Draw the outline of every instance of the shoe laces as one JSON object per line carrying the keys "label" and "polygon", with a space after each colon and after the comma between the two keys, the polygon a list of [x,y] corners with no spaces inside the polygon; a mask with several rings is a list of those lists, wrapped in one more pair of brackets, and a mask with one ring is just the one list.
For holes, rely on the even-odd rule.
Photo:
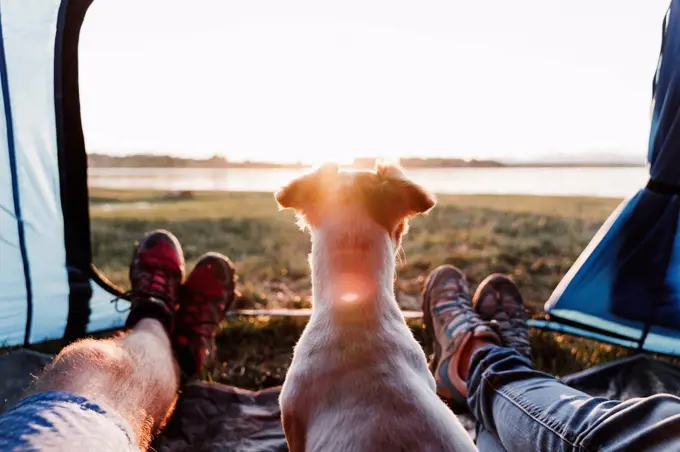
{"label": "shoe laces", "polygon": [[461,294],[464,298],[469,298],[469,290],[466,283],[463,281],[458,282],[456,276],[448,275],[443,277],[441,281],[437,282],[431,290],[431,297],[437,299],[445,298],[450,299],[458,298]]}
{"label": "shoe laces", "polygon": [[188,301],[181,313],[181,317],[176,325],[183,331],[188,331],[197,336],[209,338],[215,333],[215,328],[219,326],[220,320],[220,314],[218,308],[222,302],[221,297],[212,296],[197,292],[192,292],[190,296],[190,301]]}
{"label": "shoe laces", "polygon": [[457,308],[458,310],[473,311],[472,305],[469,301],[469,291],[464,283],[456,281],[457,278],[451,276],[447,276],[440,281],[431,289],[430,298],[433,300],[438,300],[433,306],[446,305],[446,307]]}
{"label": "shoe laces", "polygon": [[512,345],[521,346],[529,346],[528,331],[526,324],[528,313],[520,307],[510,310],[501,310],[497,312],[492,323],[496,326],[499,334],[503,337],[504,341]]}
{"label": "shoe laces", "polygon": [[133,301],[137,299],[154,298],[163,301],[173,311],[173,296],[174,288],[170,279],[167,275],[167,270],[160,268],[154,268],[152,269],[141,269],[136,276],[135,288],[127,291],[110,301],[115,304],[115,310],[121,314],[130,310],[130,306],[124,309],[119,308],[119,301]]}
{"label": "shoe laces", "polygon": [[[478,315],[472,306],[469,297],[469,291],[467,287],[464,283],[455,281],[455,277],[449,277],[444,279],[432,288],[431,295],[432,299],[441,301],[436,302],[433,307],[437,312],[435,316],[439,318],[442,325],[445,329],[447,336],[452,337],[454,332],[451,330],[451,326],[458,324],[458,320],[461,316],[465,317],[470,328],[475,329],[478,325],[487,324]],[[448,318],[445,312],[455,310],[455,314]],[[453,285],[450,281],[454,281]]]}

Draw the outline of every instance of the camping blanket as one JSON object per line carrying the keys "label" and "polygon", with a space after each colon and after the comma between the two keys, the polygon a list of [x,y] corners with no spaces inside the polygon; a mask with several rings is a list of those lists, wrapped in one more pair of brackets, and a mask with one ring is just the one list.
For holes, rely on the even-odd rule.
{"label": "camping blanket", "polygon": [[[288,451],[281,425],[278,399],[280,387],[271,388],[257,392],[253,392],[216,383],[197,382],[188,385],[179,399],[175,413],[160,437],[151,446],[161,452],[196,451],[224,451],[269,452]],[[474,438],[474,422],[469,415],[461,415],[461,420],[468,431]]]}
{"label": "camping blanket", "polygon": [[[200,382],[189,385],[180,399],[175,414],[163,434],[154,444],[158,451],[211,450],[222,450],[267,452],[287,450],[280,422],[278,403],[279,388],[273,388],[258,392],[251,392],[223,385]],[[601,365],[566,377],[562,380],[571,386],[593,395],[622,400],[662,393],[680,394],[680,368],[669,363],[644,355],[636,355]],[[474,440],[475,422],[469,414],[457,415]]]}
{"label": "camping blanket", "polygon": [[286,442],[281,426],[278,402],[279,388],[275,388],[254,392],[216,383],[196,382],[186,386],[178,401],[175,413],[163,433],[151,446],[156,450],[164,452],[195,451],[219,451],[270,452],[287,451]]}
{"label": "camping blanket", "polygon": [[[180,395],[175,413],[161,436],[153,442],[153,450],[164,451],[233,451],[256,452],[287,451],[286,445],[280,422],[278,403],[279,388],[272,388],[257,392],[253,392],[215,383],[196,382],[186,386]],[[593,395],[622,400],[662,393],[680,394],[680,367],[645,355],[636,355],[592,368],[563,378],[565,383]],[[0,356],[0,413],[17,401],[26,387],[49,361],[51,357],[26,350],[20,350]],[[467,430],[473,435],[474,423],[468,415],[458,415]]]}

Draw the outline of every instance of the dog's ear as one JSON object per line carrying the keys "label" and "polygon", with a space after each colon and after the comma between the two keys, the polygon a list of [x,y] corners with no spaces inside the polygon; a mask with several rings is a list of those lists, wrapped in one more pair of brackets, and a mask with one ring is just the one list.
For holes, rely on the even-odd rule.
{"label": "dog's ear", "polygon": [[395,205],[392,207],[397,209],[397,213],[402,219],[424,213],[430,210],[436,203],[435,197],[422,187],[407,178],[403,171],[397,165],[378,165],[376,169],[376,174],[381,182],[392,195],[390,198],[394,200]]}
{"label": "dog's ear", "polygon": [[297,210],[301,210],[312,201],[311,199],[314,193],[315,178],[315,174],[311,173],[295,179],[285,186],[280,189],[275,195],[275,199],[281,208],[292,208]]}
{"label": "dog's ear", "polygon": [[312,172],[295,179],[278,191],[275,195],[275,199],[282,208],[291,208],[300,211],[304,211],[319,201],[324,181],[330,176],[338,173],[338,165],[326,164]]}

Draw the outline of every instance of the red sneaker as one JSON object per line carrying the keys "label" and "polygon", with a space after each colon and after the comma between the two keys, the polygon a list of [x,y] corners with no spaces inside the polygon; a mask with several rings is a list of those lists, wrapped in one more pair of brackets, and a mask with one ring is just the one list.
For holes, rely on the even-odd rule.
{"label": "red sneaker", "polygon": [[180,302],[175,321],[175,329],[173,335],[173,344],[178,362],[185,378],[192,378],[197,376],[207,364],[211,362],[215,354],[215,336],[219,327],[235,297],[236,274],[232,262],[226,257],[218,253],[207,253],[200,258],[180,290]]}
{"label": "red sneaker", "polygon": [[178,291],[184,277],[184,270],[185,262],[181,246],[176,237],[166,230],[156,230],[147,234],[136,247],[130,267],[131,290],[128,294],[132,303],[126,323],[126,328],[132,328],[143,318],[154,318],[162,322],[169,334],[172,330],[173,321],[177,307]]}

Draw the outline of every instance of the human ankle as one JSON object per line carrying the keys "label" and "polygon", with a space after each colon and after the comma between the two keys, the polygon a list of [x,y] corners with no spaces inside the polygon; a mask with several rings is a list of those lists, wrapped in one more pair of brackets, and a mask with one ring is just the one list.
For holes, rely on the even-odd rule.
{"label": "human ankle", "polygon": [[461,356],[458,362],[458,369],[452,368],[453,360],[448,371],[453,373],[454,371],[463,381],[467,381],[469,373],[469,367],[472,357],[477,350],[488,345],[498,345],[498,343],[487,337],[472,337],[464,346],[461,352]]}

